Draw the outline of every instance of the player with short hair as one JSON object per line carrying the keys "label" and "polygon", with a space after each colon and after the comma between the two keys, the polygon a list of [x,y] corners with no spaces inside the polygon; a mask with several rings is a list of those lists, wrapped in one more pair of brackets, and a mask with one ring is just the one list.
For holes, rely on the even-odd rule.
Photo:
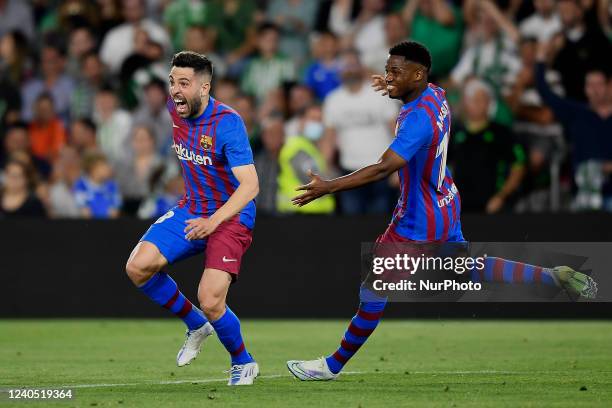
{"label": "player with short hair", "polygon": [[[226,304],[226,298],[230,285],[238,276],[242,257],[251,243],[255,217],[255,198],[260,190],[245,126],[241,117],[231,108],[209,96],[213,71],[212,63],[204,56],[195,52],[183,51],[174,55],[169,76],[170,95],[167,106],[172,118],[174,149],[180,161],[186,192],[179,204],[157,220],[143,236],[132,252],[126,266],[127,275],[137,287],[152,300],[180,317],[187,326],[186,341],[176,357],[178,366],[185,366],[195,359],[204,340],[214,332],[231,356],[231,364],[229,385],[251,385],[259,372],[258,366],[245,347],[240,330],[240,321]],[[162,270],[165,266],[203,252],[205,253],[204,271],[198,287],[199,310],[180,292],[174,280]]]}
{"label": "player with short hair", "polygon": [[[422,242],[464,242],[460,219],[461,204],[458,190],[446,165],[446,158],[451,122],[451,114],[443,89],[427,81],[432,62],[429,52],[423,45],[411,41],[397,44],[390,49],[385,69],[386,76],[375,75],[373,87],[392,98],[401,100],[403,104],[397,119],[395,138],[377,163],[362,168],[348,175],[326,181],[311,173],[312,182],[297,188],[306,192],[292,199],[296,205],[302,206],[324,195],[355,188],[384,179],[397,170],[399,174],[401,188],[398,202],[387,230],[377,239],[377,243]],[[288,360],[287,365],[292,374],[304,381],[335,379],[348,361],[368,339],[380,321],[387,300],[361,285],[359,308],[343,337],[339,348],[327,357],[308,361]],[[511,282],[535,282],[557,286],[586,297],[595,297],[596,285],[590,277],[567,267],[545,268],[488,256],[483,271],[471,271],[471,279],[477,281],[506,281],[508,275]]]}

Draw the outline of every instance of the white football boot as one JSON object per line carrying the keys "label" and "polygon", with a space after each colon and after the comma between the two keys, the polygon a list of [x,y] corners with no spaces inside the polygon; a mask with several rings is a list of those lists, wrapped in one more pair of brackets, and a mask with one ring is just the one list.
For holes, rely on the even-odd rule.
{"label": "white football boot", "polygon": [[292,360],[287,362],[287,366],[290,372],[297,378],[303,381],[324,381],[333,380],[337,378],[339,374],[335,374],[331,372],[324,357],[315,360],[305,361]]}
{"label": "white football boot", "polygon": [[230,373],[229,380],[227,386],[247,385],[252,385],[255,379],[259,374],[259,368],[257,363],[255,361],[241,365],[233,365],[230,370],[226,371]]}
{"label": "white football boot", "polygon": [[211,324],[207,322],[200,328],[186,332],[186,338],[184,343],[177,355],[177,365],[180,367],[190,364],[197,356],[205,339],[214,333],[214,330]]}

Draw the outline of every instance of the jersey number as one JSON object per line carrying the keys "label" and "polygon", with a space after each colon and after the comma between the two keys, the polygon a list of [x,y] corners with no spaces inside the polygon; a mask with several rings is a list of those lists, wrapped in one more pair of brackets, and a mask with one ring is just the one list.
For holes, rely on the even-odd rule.
{"label": "jersey number", "polygon": [[437,185],[437,191],[440,192],[443,181],[445,177],[447,154],[449,138],[449,132],[447,131],[437,149],[436,154],[436,160],[442,154],[442,158],[440,164],[438,180]]}

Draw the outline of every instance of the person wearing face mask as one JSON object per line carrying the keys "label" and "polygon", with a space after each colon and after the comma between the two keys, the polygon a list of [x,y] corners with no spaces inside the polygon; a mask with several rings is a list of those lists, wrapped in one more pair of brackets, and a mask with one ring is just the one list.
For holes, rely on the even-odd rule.
{"label": "person wearing face mask", "polygon": [[295,194],[295,186],[309,182],[311,173],[326,174],[328,170],[325,160],[317,145],[325,131],[322,121],[322,112],[320,106],[314,105],[306,109],[299,124],[300,132],[295,136],[287,139],[280,151],[278,160],[279,166],[277,201],[277,211],[281,213],[326,214],[334,213],[335,208],[335,200],[333,196],[329,195],[302,207],[292,205],[291,199]]}

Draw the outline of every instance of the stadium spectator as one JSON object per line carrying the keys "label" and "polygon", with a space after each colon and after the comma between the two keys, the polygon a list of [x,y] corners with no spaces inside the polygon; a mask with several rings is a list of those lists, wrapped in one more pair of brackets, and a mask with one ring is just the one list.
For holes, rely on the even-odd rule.
{"label": "stadium spectator", "polygon": [[478,77],[486,80],[493,90],[495,98],[494,109],[495,121],[507,125],[512,124],[512,115],[503,98],[508,95],[520,69],[520,60],[516,54],[519,35],[517,28],[499,9],[494,3],[489,0],[478,2],[467,0],[464,8],[466,13],[474,16],[472,25],[466,35],[469,46],[463,53],[458,63],[453,69],[450,75],[454,88],[463,84],[471,77]]}
{"label": "stadium spectator", "polygon": [[175,50],[180,50],[182,49],[196,51],[188,47],[187,40],[188,36],[187,32],[192,28],[197,26],[202,28],[207,22],[208,8],[210,7],[209,2],[202,0],[176,0],[167,4],[163,13],[163,22],[165,27],[171,38],[172,44]]}
{"label": "stadium spectator", "polygon": [[227,78],[218,78],[214,83],[214,88],[213,90],[214,98],[221,102],[233,107],[236,98],[240,92],[240,89],[237,83],[233,79]]}
{"label": "stadium spectator", "polygon": [[0,0],[0,36],[3,36],[4,34],[13,30],[18,30],[28,37],[29,40],[34,40],[35,36],[33,16],[31,5],[27,2],[20,0]]}
{"label": "stadium spectator", "polygon": [[83,27],[89,27],[93,26],[97,23],[99,10],[95,2],[87,0],[63,0],[49,6],[48,2],[38,2],[37,6],[34,11],[35,19],[37,23],[38,30],[43,33],[52,32],[59,32],[63,37],[67,37],[69,33],[78,28]]}
{"label": "stadium spectator", "polygon": [[149,127],[142,125],[137,125],[133,130],[131,136],[131,148],[132,152],[121,157],[114,167],[115,178],[117,182],[123,198],[123,202],[122,213],[129,215],[135,215],[141,203],[151,192],[151,188],[153,175],[159,171],[163,164],[161,157],[157,154],[155,138],[152,131]]}
{"label": "stadium spectator", "polygon": [[115,162],[123,153],[128,147],[127,140],[132,121],[130,114],[119,107],[117,98],[112,87],[105,85],[95,94],[95,100],[94,121],[97,127],[97,142],[101,150],[111,162]]}
{"label": "stadium spectator", "polygon": [[67,135],[62,121],[56,112],[52,96],[48,93],[42,93],[37,98],[34,104],[34,115],[29,127],[31,152],[36,157],[48,162],[52,161],[67,140]]}
{"label": "stadium spectator", "polygon": [[320,32],[325,31],[333,32],[336,36],[341,37],[348,35],[351,29],[352,22],[356,18],[360,8],[360,2],[353,0],[321,0],[316,14],[315,25],[315,30]]}
{"label": "stadium spectator", "polygon": [[47,161],[31,155],[31,150],[29,130],[27,124],[23,122],[15,122],[9,126],[4,137],[3,144],[3,151],[0,157],[0,168],[4,168],[6,163],[11,159],[19,155],[25,155],[31,158],[28,161],[32,163],[38,173],[44,178],[48,176],[51,170],[49,162]]}
{"label": "stadium spectator", "polygon": [[277,209],[279,213],[328,214],[332,214],[335,209],[335,198],[329,195],[302,207],[293,206],[291,199],[296,195],[295,186],[306,184],[311,180],[309,175],[311,171],[324,177],[329,175],[325,159],[316,144],[322,136],[324,131],[321,107],[314,105],[307,108],[301,116],[297,132],[293,137],[287,138],[279,153],[279,163]]}
{"label": "stadium spectator", "polygon": [[121,3],[116,0],[97,0],[97,4],[99,12],[99,20],[97,24],[97,29],[99,38],[103,39],[110,30],[120,25],[124,21],[122,16]]}
{"label": "stadium spectator", "polygon": [[[536,38],[525,38],[521,40],[520,51],[522,66],[511,92],[507,99],[514,116],[513,130],[519,141],[528,148],[528,175],[525,179],[524,188],[529,190],[529,194],[522,198],[520,209],[524,211],[541,211],[550,208],[549,190],[550,184],[550,178],[549,165],[561,159],[565,145],[563,138],[561,126],[555,120],[552,110],[544,104],[536,88],[535,79],[536,50],[539,42]],[[562,92],[559,75],[549,70],[546,77],[547,82],[557,90]]]}
{"label": "stadium spectator", "polygon": [[252,96],[241,94],[236,97],[234,103],[233,108],[237,111],[244,121],[252,150],[255,155],[258,153],[262,146],[261,139],[261,129],[256,114],[256,106],[254,98]]}
{"label": "stadium spectator", "polygon": [[82,60],[81,69],[78,76],[76,76],[77,82],[70,101],[70,110],[71,118],[80,118],[93,116],[95,94],[103,85],[108,79],[102,63],[99,56],[96,52],[91,51],[82,56]]}
{"label": "stadium spectator", "polygon": [[27,121],[31,120],[33,116],[33,106],[39,95],[45,92],[51,93],[56,111],[65,123],[68,123],[70,106],[70,99],[75,86],[73,79],[68,76],[65,72],[65,53],[59,46],[52,44],[45,44],[41,51],[41,60],[40,67],[41,75],[33,78],[26,82],[22,89],[22,99],[23,103],[22,112],[22,118]]}
{"label": "stadium spectator", "polygon": [[290,88],[289,92],[288,105],[287,103],[289,117],[285,124],[285,134],[288,139],[299,134],[299,124],[307,108],[313,105],[314,101],[314,97],[310,88],[305,85],[300,84],[296,84]]}
{"label": "stadium spectator", "polygon": [[292,59],[298,68],[306,62],[308,49],[308,36],[314,23],[317,4],[316,2],[307,0],[270,0],[267,11],[267,18],[275,23],[279,27],[281,34],[279,46],[280,52]]}
{"label": "stadium spectator", "polygon": [[74,146],[64,146],[61,150],[57,158],[54,163],[49,188],[49,215],[54,218],[75,218],[80,216],[80,212],[73,192],[73,186],[81,174],[81,156]]}
{"label": "stadium spectator", "polygon": [[612,67],[612,44],[599,27],[585,24],[584,10],[578,0],[559,0],[558,4],[559,12],[563,28],[563,35],[556,37],[553,43],[554,62],[552,67],[561,74],[562,82],[566,96],[572,99],[580,101],[586,101],[585,86],[585,78],[588,71],[594,67]]}
{"label": "stadium spectator", "polygon": [[0,101],[4,101],[0,106],[0,137],[3,135],[7,126],[20,120],[21,104],[21,96],[18,87],[12,83],[0,73]]}
{"label": "stadium spectator", "polygon": [[152,40],[147,32],[142,29],[136,29],[134,33],[134,47],[132,53],[126,57],[121,65],[119,76],[120,82],[120,98],[123,105],[129,109],[135,108],[138,102],[141,92],[141,88],[154,77],[166,77],[168,72],[162,45]]}
{"label": "stadium spectator", "polygon": [[305,70],[305,76],[304,80],[305,84],[311,88],[319,100],[323,100],[329,93],[340,85],[340,68],[338,58],[338,40],[335,34],[330,31],[326,31],[318,34],[313,42],[312,53],[315,59]]}
{"label": "stadium spectator", "polygon": [[280,86],[287,81],[291,81],[295,79],[295,67],[292,61],[278,52],[279,30],[277,26],[271,23],[264,23],[258,27],[257,34],[257,48],[258,52],[257,56],[250,60],[242,77],[241,88],[244,92],[254,95],[260,102],[271,90]]}
{"label": "stadium spectator", "polygon": [[[447,76],[459,59],[459,53],[462,46],[463,18],[459,8],[451,2],[444,0],[407,0],[402,11],[401,16],[407,27],[407,32],[412,40],[422,43],[428,48],[431,54],[433,63],[430,73],[432,79],[441,79]],[[387,40],[389,44],[398,42]],[[399,32],[399,26],[395,30]],[[395,21],[390,22],[395,25]]]}
{"label": "stadium spectator", "polygon": [[491,105],[494,100],[494,93],[483,80],[472,79],[465,86],[462,101],[462,123],[454,122],[454,130],[449,148],[449,158],[453,168],[453,177],[461,192],[461,207],[464,212],[485,212],[491,214],[507,209],[519,188],[525,173],[525,154],[521,145],[517,143],[510,129],[490,120]]}
{"label": "stadium spectator", "polygon": [[84,56],[95,51],[96,45],[96,39],[94,34],[89,27],[79,27],[70,32],[67,59],[67,72],[71,77],[76,78],[79,76],[82,71],[84,62]]}
{"label": "stadium spectator", "polygon": [[122,12],[125,22],[109,31],[104,38],[101,47],[100,54],[103,61],[113,73],[118,73],[125,59],[133,53],[136,33],[140,30],[144,30],[152,41],[161,46],[166,54],[170,52],[171,46],[168,34],[162,27],[152,20],[145,18],[144,12],[145,8],[142,0],[124,0],[122,3]]}
{"label": "stadium spectator", "polygon": [[225,58],[232,77],[238,77],[242,70],[244,61],[255,49],[257,36],[255,26],[261,23],[263,16],[257,10],[255,2],[248,0],[212,0],[208,2],[209,8],[208,7],[207,25],[213,28],[216,35],[216,47]]}
{"label": "stadium spectator", "polygon": [[[380,96],[371,88],[364,67],[360,64],[359,54],[354,50],[347,50],[341,54],[342,72],[342,86],[330,93],[324,102],[323,116],[326,129],[324,138],[321,142],[321,150],[331,168],[337,151],[339,155],[339,165],[342,172],[347,174],[378,160],[391,142],[396,117],[399,109],[396,103],[388,98]],[[343,214],[380,213],[386,211],[390,205],[390,192],[386,179],[357,190],[342,192],[340,203]]]}
{"label": "stadium spectator", "polygon": [[612,210],[612,183],[609,179],[609,175],[612,171],[612,107],[612,95],[608,67],[593,67],[588,70],[584,81],[588,104],[569,98],[560,97],[551,90],[545,79],[546,46],[542,46],[537,54],[539,63],[536,67],[536,81],[538,90],[543,100],[553,111],[557,119],[562,123],[566,135],[572,146],[572,159],[575,177],[578,189],[575,205],[575,209],[601,209],[603,205]]}
{"label": "stadium spectator", "polygon": [[142,219],[150,219],[160,217],[173,208],[184,194],[185,190],[182,176],[178,175],[168,179],[165,183],[162,191],[154,193],[142,203],[138,211],[138,217]]}
{"label": "stadium spectator", "polygon": [[535,38],[539,42],[550,42],[562,29],[561,21],[558,13],[556,9],[556,0],[532,0],[535,12],[520,23],[519,29],[521,37],[526,38]]}
{"label": "stadium spectator", "polygon": [[80,118],[75,120],[71,123],[70,134],[70,145],[81,155],[82,155],[99,150],[97,142],[96,127],[95,123],[89,118]]}
{"label": "stadium spectator", "polygon": [[21,86],[31,73],[31,62],[29,58],[29,46],[26,35],[17,30],[5,33],[0,39],[0,77],[1,77],[16,86]]}
{"label": "stadium spectator", "polygon": [[261,120],[270,116],[280,115],[282,117],[286,117],[288,109],[287,104],[283,88],[275,88],[268,92],[265,99],[259,104],[258,109],[258,117]]}
{"label": "stadium spectator", "polygon": [[[344,39],[345,47],[352,46],[358,50],[363,63],[374,60],[380,51],[380,49],[388,49],[386,42],[384,24],[385,26],[385,18],[383,13],[387,3],[383,0],[363,0],[360,11],[353,23],[351,27],[349,35]],[[383,67],[376,67],[377,71]]]}
{"label": "stadium spectator", "polygon": [[81,217],[86,218],[98,218],[105,219],[118,217],[121,204],[121,198],[118,187],[112,177],[112,169],[108,161],[103,154],[97,153],[89,153],[83,159],[83,169],[84,173],[74,184],[74,192],[75,198]]}
{"label": "stadium spectator", "polygon": [[193,51],[206,55],[209,60],[213,63],[214,69],[214,75],[220,78],[225,77],[227,69],[226,62],[217,52],[215,45],[216,39],[214,30],[212,28],[203,26],[191,26],[184,32],[184,50]]}
{"label": "stadium spectator", "polygon": [[42,202],[37,197],[35,193],[37,180],[34,168],[20,160],[16,159],[10,159],[6,164],[3,170],[3,174],[0,192],[0,218],[43,217],[46,215]]}
{"label": "stadium spectator", "polygon": [[265,214],[275,214],[277,210],[278,176],[279,172],[279,166],[278,157],[285,140],[283,120],[281,116],[273,115],[263,120],[262,125],[262,140],[263,148],[255,158],[255,164],[260,182],[260,188],[257,200],[257,206],[258,210]]}
{"label": "stadium spectator", "polygon": [[373,73],[381,72],[386,63],[389,49],[396,44],[407,39],[407,32],[406,27],[399,14],[390,14],[385,17],[384,23],[385,45],[377,50],[376,52],[373,51],[364,56],[362,61],[365,66]]}
{"label": "stadium spectator", "polygon": [[165,157],[170,153],[170,146],[172,143],[171,131],[172,125],[172,121],[166,106],[168,96],[167,91],[167,83],[158,78],[154,78],[144,87],[144,99],[133,114],[133,121],[134,126],[146,126],[154,135],[154,142],[157,147],[157,152]]}

